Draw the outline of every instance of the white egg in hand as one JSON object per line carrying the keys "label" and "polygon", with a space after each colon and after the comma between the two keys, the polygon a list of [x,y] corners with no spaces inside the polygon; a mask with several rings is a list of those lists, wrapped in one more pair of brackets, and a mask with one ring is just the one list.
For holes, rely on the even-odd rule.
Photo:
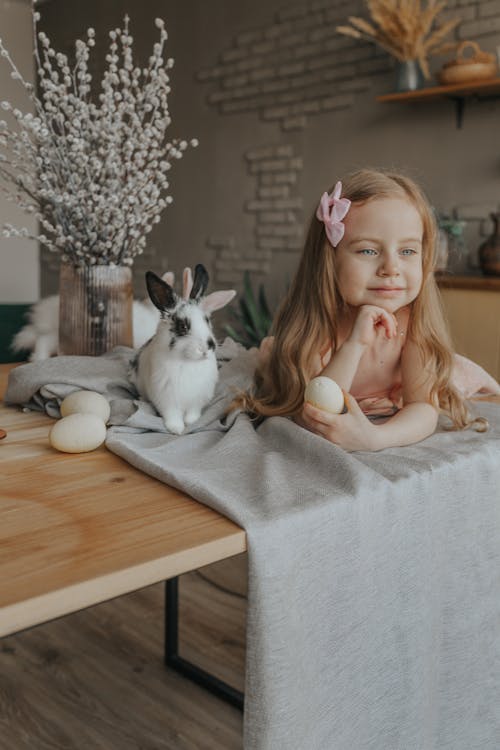
{"label": "white egg in hand", "polygon": [[323,376],[319,376],[312,379],[305,388],[305,401],[320,409],[333,413],[338,414],[342,413],[344,406],[344,395],[342,390],[337,383],[330,378]]}
{"label": "white egg in hand", "polygon": [[98,416],[94,414],[87,414],[75,413],[64,417],[56,422],[50,431],[49,436],[49,441],[52,446],[60,451],[68,453],[75,453],[88,452],[93,450],[100,446],[104,441],[106,436],[106,426],[102,419]]}
{"label": "white egg in hand", "polygon": [[60,407],[62,417],[77,413],[86,414],[93,414],[101,418],[104,423],[108,421],[110,414],[110,405],[106,398],[97,392],[85,390],[80,390],[72,393],[63,400]]}

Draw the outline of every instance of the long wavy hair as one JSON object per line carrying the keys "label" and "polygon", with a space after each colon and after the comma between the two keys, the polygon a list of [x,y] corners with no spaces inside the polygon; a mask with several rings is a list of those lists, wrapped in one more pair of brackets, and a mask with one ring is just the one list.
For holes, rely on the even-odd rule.
{"label": "long wavy hair", "polygon": [[[233,403],[256,417],[298,414],[302,408],[305,388],[314,373],[312,367],[320,352],[331,345],[333,354],[337,348],[339,323],[346,308],[339,288],[336,266],[336,254],[327,239],[324,225],[314,214],[311,220],[297,271],[287,293],[276,314],[271,331],[274,339],[270,355],[256,370],[253,389],[237,397]],[[420,215],[423,225],[422,260],[423,281],[419,294],[412,303],[408,335],[417,345],[434,376],[430,394],[430,402],[449,416],[455,429],[462,429],[473,423],[470,414],[458,392],[451,386],[452,348],[434,275],[437,232],[434,214],[423,192],[413,180],[401,174],[383,170],[364,169],[354,172],[342,181],[342,195],[357,205],[381,197],[403,197],[410,201]]]}

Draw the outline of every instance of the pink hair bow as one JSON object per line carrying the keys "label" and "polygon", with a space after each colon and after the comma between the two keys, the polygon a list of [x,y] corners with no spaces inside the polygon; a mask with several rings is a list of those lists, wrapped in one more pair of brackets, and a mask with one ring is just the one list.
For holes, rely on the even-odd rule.
{"label": "pink hair bow", "polygon": [[316,217],[325,224],[325,230],[328,238],[333,247],[336,247],[343,237],[345,229],[343,221],[351,205],[351,201],[346,198],[341,198],[342,185],[339,180],[335,186],[334,190],[329,196],[326,191],[322,196],[316,213]]}

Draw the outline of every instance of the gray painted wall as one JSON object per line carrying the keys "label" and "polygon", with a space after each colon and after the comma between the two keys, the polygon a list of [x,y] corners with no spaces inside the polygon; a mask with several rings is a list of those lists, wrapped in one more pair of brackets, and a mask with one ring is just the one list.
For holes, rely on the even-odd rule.
{"label": "gray painted wall", "polygon": [[[21,211],[0,192],[0,304],[17,303],[29,303],[37,300],[39,296],[39,255],[37,242],[22,238],[8,239],[2,236],[1,229],[5,223],[27,228],[33,233],[36,229],[36,222]],[[13,57],[18,68],[27,81],[34,81],[32,50],[32,23],[29,3],[18,0],[0,0],[0,36]],[[10,67],[4,59],[0,57],[0,101],[5,100],[26,112],[32,111],[31,103],[20,84],[12,79]],[[0,120],[6,116],[4,111],[0,109]]]}
{"label": "gray painted wall", "polygon": [[[143,272],[148,268],[181,270],[184,265],[204,261],[212,274],[212,287],[240,286],[244,268],[251,269],[265,283],[272,301],[279,298],[296,264],[304,227],[322,192],[347,170],[370,165],[403,169],[421,181],[438,211],[457,210],[467,221],[467,254],[461,267],[475,266],[475,249],[490,229],[488,213],[500,206],[500,157],[498,143],[500,101],[468,102],[462,130],[456,128],[453,103],[443,100],[402,105],[376,103],[375,96],[393,90],[395,73],[392,59],[370,44],[351,41],[335,33],[335,26],[354,13],[365,14],[361,3],[338,0],[312,0],[287,6],[282,0],[114,0],[81,3],[53,0],[42,7],[43,25],[57,48],[65,51],[90,25],[96,29],[98,45],[128,12],[137,57],[145,63],[156,37],[155,16],[164,18],[169,33],[168,54],[175,58],[171,93],[172,135],[199,138],[199,148],[188,152],[170,171],[174,204],[164,212],[162,221],[150,236],[147,253],[135,263],[136,293],[143,294]],[[455,38],[477,40],[483,49],[494,52],[500,45],[500,2],[496,0],[450,0],[447,15],[463,17]],[[45,294],[57,287],[57,262],[43,253],[42,289]],[[104,53],[99,45],[96,49],[96,73]],[[435,71],[445,60],[439,57],[431,62]]]}

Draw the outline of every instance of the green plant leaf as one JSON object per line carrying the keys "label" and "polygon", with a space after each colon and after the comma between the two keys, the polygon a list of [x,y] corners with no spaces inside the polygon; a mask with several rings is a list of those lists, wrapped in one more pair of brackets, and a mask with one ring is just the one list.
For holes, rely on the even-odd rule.
{"label": "green plant leaf", "polygon": [[251,284],[249,273],[245,271],[244,278],[244,295],[241,303],[246,306],[246,311],[255,330],[259,331],[259,313],[257,305]]}
{"label": "green plant leaf", "polygon": [[270,324],[272,320],[272,315],[269,309],[263,284],[261,284],[259,288],[259,305],[266,320]]}
{"label": "green plant leaf", "polygon": [[233,327],[229,325],[225,325],[224,328],[225,331],[234,341],[243,345],[246,345],[246,342],[244,338],[237,333]]}
{"label": "green plant leaf", "polygon": [[260,285],[257,298],[252,287],[249,271],[245,271],[243,281],[243,293],[239,300],[239,310],[231,310],[232,317],[238,325],[225,327],[226,332],[236,341],[247,347],[258,346],[264,337],[268,335],[272,320],[272,316],[268,306],[263,285]]}

